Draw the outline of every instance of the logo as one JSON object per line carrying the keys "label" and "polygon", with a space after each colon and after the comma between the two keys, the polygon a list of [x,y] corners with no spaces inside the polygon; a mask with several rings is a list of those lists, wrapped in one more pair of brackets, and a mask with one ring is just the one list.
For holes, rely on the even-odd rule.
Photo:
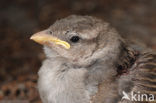
{"label": "logo", "polygon": [[137,92],[133,92],[133,91],[129,93],[131,94],[127,94],[124,90],[122,93],[123,95],[122,100],[136,101],[152,101],[150,102],[155,101],[155,97],[154,94],[143,94],[139,91]]}

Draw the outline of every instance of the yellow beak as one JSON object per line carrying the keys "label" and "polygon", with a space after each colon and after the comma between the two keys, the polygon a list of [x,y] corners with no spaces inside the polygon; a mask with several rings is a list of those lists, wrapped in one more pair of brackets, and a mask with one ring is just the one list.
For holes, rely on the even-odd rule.
{"label": "yellow beak", "polygon": [[45,31],[41,31],[41,32],[34,34],[29,38],[32,40],[33,40],[38,43],[43,45],[44,44],[49,43],[47,42],[52,42],[58,45],[60,45],[67,49],[70,49],[70,44],[65,41],[59,39],[49,34],[45,34],[47,33]]}

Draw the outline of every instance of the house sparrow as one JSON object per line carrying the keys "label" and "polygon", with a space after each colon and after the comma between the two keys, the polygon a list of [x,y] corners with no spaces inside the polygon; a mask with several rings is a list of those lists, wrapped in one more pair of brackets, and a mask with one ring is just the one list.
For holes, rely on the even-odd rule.
{"label": "house sparrow", "polygon": [[[156,55],[150,52],[146,53],[135,48],[130,44],[123,38],[118,33],[115,29],[111,27],[109,23],[91,16],[79,16],[73,15],[57,21],[51,26],[47,29],[31,36],[31,39],[35,41],[40,44],[44,45],[44,51],[47,57],[44,61],[38,73],[39,77],[38,84],[38,89],[43,103],[134,103],[138,101],[132,101],[130,97],[132,91],[134,92],[149,93],[155,95],[156,93]],[[123,97],[125,93],[129,99]],[[142,103],[143,101],[139,102]]]}

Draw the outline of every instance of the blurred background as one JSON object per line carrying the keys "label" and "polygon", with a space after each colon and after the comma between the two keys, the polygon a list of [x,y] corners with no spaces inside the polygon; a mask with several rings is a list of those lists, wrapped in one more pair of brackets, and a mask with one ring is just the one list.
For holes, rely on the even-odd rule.
{"label": "blurred background", "polygon": [[42,46],[34,42],[29,39],[32,34],[48,27],[52,24],[58,19],[65,17],[72,14],[89,15],[98,17],[105,20],[109,22],[124,36],[131,39],[140,44],[152,49],[156,50],[156,0],[0,0],[0,103],[6,103],[6,101],[13,103],[41,103],[38,93],[36,89],[37,75],[38,70],[41,65],[41,61],[45,58],[42,50]]}

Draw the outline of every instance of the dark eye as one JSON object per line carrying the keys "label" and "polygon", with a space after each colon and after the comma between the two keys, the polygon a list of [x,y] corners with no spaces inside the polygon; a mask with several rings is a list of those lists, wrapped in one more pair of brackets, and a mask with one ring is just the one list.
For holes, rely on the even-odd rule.
{"label": "dark eye", "polygon": [[70,41],[72,41],[74,43],[78,42],[80,40],[79,36],[75,36],[71,37]]}
{"label": "dark eye", "polygon": [[48,31],[49,34],[52,34],[52,31]]}

